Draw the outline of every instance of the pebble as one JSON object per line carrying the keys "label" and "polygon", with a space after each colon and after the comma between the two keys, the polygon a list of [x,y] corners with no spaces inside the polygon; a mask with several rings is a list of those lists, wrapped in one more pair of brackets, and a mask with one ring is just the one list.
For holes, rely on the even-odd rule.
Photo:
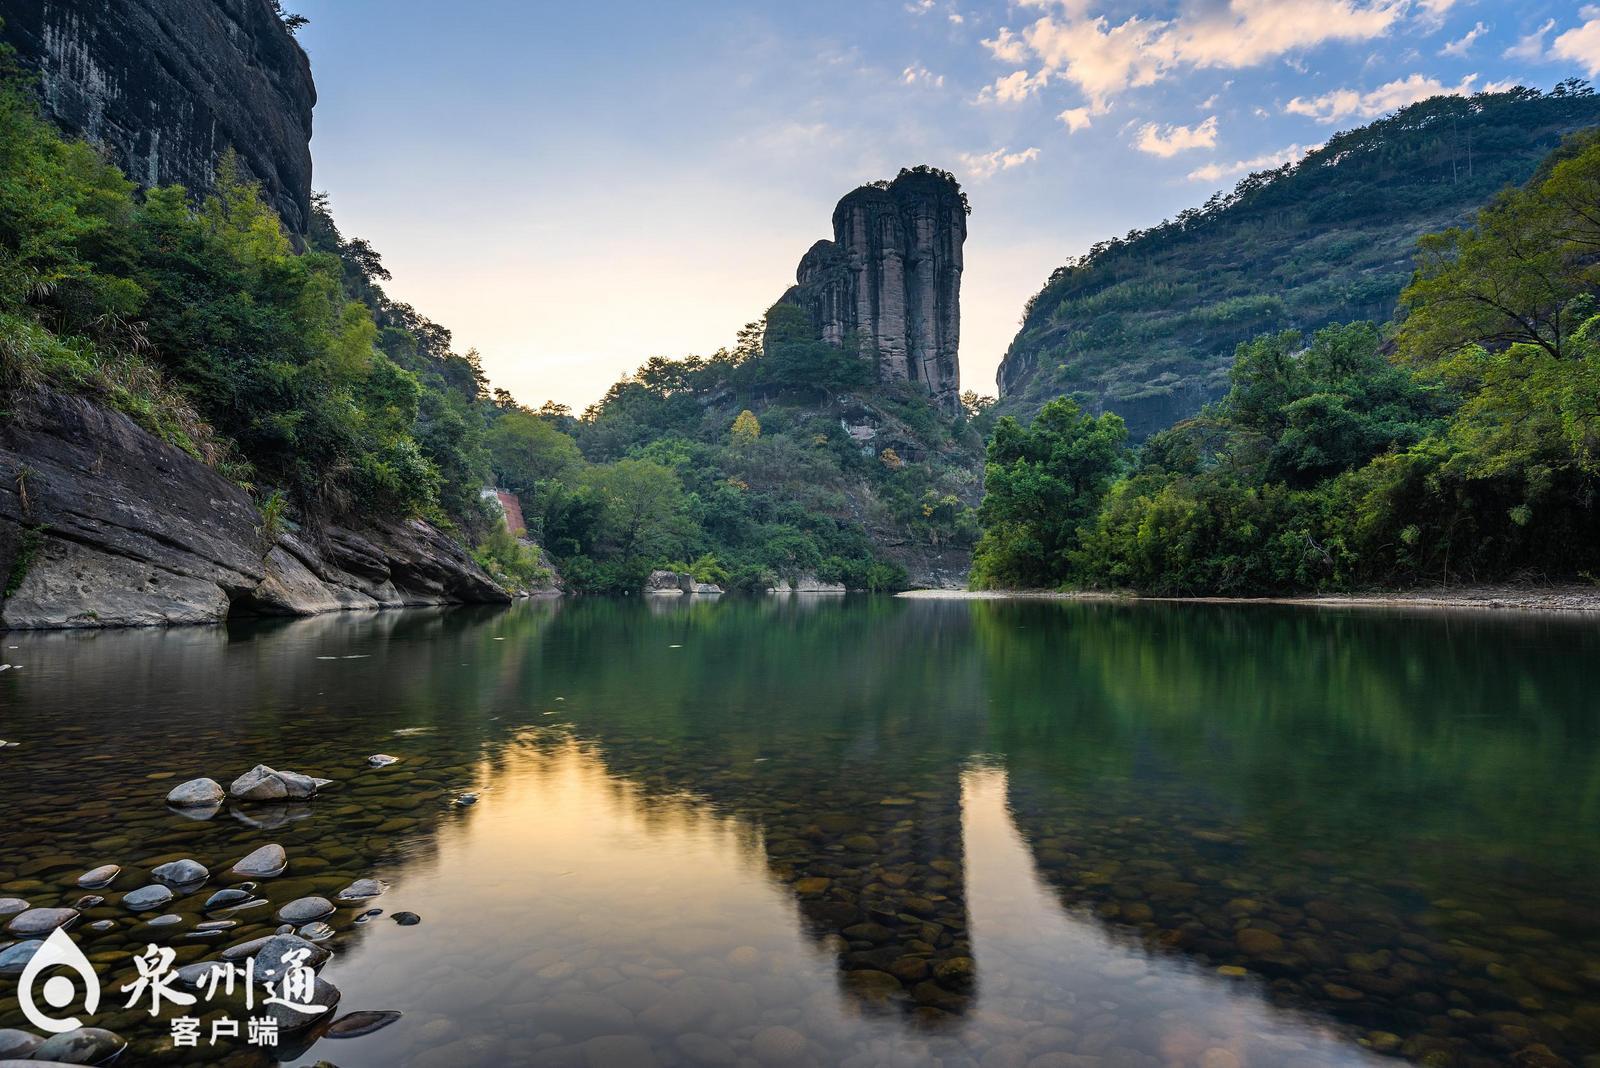
{"label": "pebble", "polygon": [[106,864],[95,868],[80,876],[76,882],[79,887],[85,889],[100,889],[109,885],[121,873],[121,868],[114,864]]}
{"label": "pebble", "polygon": [[281,875],[287,869],[288,859],[286,853],[281,845],[273,843],[258,848],[236,863],[231,870],[232,874],[256,878],[269,878]]}
{"label": "pebble", "polygon": [[0,977],[11,978],[19,976],[37,951],[44,943],[42,939],[31,939],[13,943],[0,950]]}
{"label": "pebble", "polygon": [[229,888],[216,891],[206,901],[202,907],[204,911],[209,911],[239,904],[254,898],[251,892],[235,888]]}
{"label": "pebble", "polygon": [[24,937],[48,935],[58,928],[69,927],[80,917],[78,911],[70,908],[31,908],[13,916],[6,926],[6,931]]}
{"label": "pebble", "polygon": [[357,880],[338,892],[335,896],[337,900],[343,902],[362,902],[381,895],[388,889],[387,884],[375,879],[366,878]]}
{"label": "pebble", "polygon": [[183,859],[159,865],[151,871],[152,878],[172,886],[187,886],[202,883],[208,879],[210,873],[205,866],[191,859]]}
{"label": "pebble", "polygon": [[144,912],[153,911],[163,908],[174,899],[173,891],[165,885],[151,884],[129,892],[122,897],[122,905],[134,912]]}
{"label": "pebble", "polygon": [[421,918],[417,913],[406,911],[402,911],[392,914],[392,918],[399,926],[413,926],[421,923]]}
{"label": "pebble", "polygon": [[13,897],[0,898],[0,916],[7,916],[27,910],[30,906],[29,902],[25,899]]}
{"label": "pebble", "polygon": [[0,1028],[0,1060],[25,1060],[30,1058],[32,1054],[44,1040],[39,1036],[16,1028]]}
{"label": "pebble", "polygon": [[263,764],[259,764],[234,780],[229,789],[229,796],[242,801],[265,802],[304,800],[314,797],[320,788],[319,784],[327,785],[329,780],[319,780],[293,771],[279,771]]}
{"label": "pebble", "polygon": [[382,1011],[363,1010],[346,1014],[333,1022],[325,1032],[325,1037],[332,1039],[355,1038],[376,1032],[402,1018],[402,1013],[388,1010]]}
{"label": "pebble", "polygon": [[36,1048],[31,1059],[38,1061],[86,1065],[105,1064],[118,1056],[129,1045],[120,1036],[110,1031],[93,1027],[81,1027],[65,1033],[51,1036]]}
{"label": "pebble", "polygon": [[167,795],[167,804],[177,808],[202,808],[220,805],[225,797],[223,789],[219,783],[209,778],[197,778],[185,782],[173,788]]}
{"label": "pebble", "polygon": [[367,763],[372,766],[380,768],[390,766],[398,762],[400,758],[387,754],[380,753],[372,755],[367,758]]}
{"label": "pebble", "polygon": [[317,896],[309,896],[296,899],[287,903],[278,910],[277,917],[280,921],[298,925],[322,919],[335,911],[335,906],[325,898]]}

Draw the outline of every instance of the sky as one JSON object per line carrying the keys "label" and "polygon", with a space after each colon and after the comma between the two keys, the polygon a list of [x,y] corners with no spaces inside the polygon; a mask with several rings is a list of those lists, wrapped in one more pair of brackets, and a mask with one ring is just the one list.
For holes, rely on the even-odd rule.
{"label": "sky", "polygon": [[1600,7],[1566,0],[1041,0],[991,3],[960,0],[729,0],[563,3],[529,0],[284,0],[312,21],[299,32],[317,79],[313,185],[328,194],[343,233],[371,241],[394,276],[387,291],[453,331],[457,349],[478,348],[491,381],[534,407],[550,398],[582,410],[649,357],[705,354],[727,345],[791,284],[801,254],[829,232],[833,204],[853,187],[923,162],[954,171],[973,202],[962,285],[962,386],[987,394],[1025,303],[1055,268],[1099,240],[1162,221],[1254,171],[1296,158],[1330,136],[1427,96],[1600,76]]}

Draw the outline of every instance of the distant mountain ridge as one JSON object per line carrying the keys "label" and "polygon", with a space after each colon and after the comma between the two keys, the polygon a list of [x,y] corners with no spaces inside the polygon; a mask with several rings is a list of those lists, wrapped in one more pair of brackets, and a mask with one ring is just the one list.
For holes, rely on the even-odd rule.
{"label": "distant mountain ridge", "polygon": [[1414,242],[1423,234],[1461,223],[1503,188],[1525,181],[1566,134],[1600,122],[1600,100],[1585,82],[1570,80],[1547,93],[1525,88],[1468,97],[1438,97],[1406,107],[1388,118],[1337,135],[1299,162],[1246,177],[1235,189],[1156,227],[1102,243],[1058,270],[1026,305],[1024,320],[997,373],[1001,412],[1029,417],[1050,399],[1068,394],[1089,412],[1116,411],[1139,439],[1193,414],[1224,393],[1235,346],[1263,332],[1363,319],[1386,321],[1411,274]]}

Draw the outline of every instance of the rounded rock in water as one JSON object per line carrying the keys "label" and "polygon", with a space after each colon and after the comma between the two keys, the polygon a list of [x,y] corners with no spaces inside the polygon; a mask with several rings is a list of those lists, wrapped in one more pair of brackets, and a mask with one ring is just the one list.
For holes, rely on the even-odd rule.
{"label": "rounded rock in water", "polygon": [[13,897],[0,898],[0,917],[8,916],[25,911],[30,908],[30,903],[24,899]]}
{"label": "rounded rock in water", "polygon": [[101,889],[109,885],[121,872],[120,866],[113,864],[105,864],[90,870],[78,878],[77,885],[83,889]]}
{"label": "rounded rock in water", "polygon": [[231,870],[232,874],[258,878],[267,878],[279,876],[286,870],[288,862],[286,853],[281,845],[273,843],[261,847],[252,852],[235,864]]}
{"label": "rounded rock in water", "polygon": [[202,907],[204,911],[211,911],[225,907],[237,905],[252,899],[253,895],[249,891],[235,888],[229,888],[216,891],[206,901]]}
{"label": "rounded rock in water", "polygon": [[6,924],[6,930],[13,934],[26,937],[47,935],[60,927],[68,927],[80,917],[78,911],[70,908],[33,908],[17,914]]}
{"label": "rounded rock in water", "polygon": [[14,943],[0,950],[0,977],[11,978],[19,976],[33,956],[44,943],[42,939],[32,939]]}
{"label": "rounded rock in water", "polygon": [[400,1019],[402,1015],[399,1011],[387,1010],[383,1011],[359,1011],[350,1013],[333,1022],[327,1030],[325,1037],[334,1039],[359,1037],[370,1034]]}
{"label": "rounded rock in water", "polygon": [[279,771],[261,763],[239,777],[230,785],[229,794],[237,800],[263,802],[309,799],[317,794],[319,780],[291,771]]}
{"label": "rounded rock in water", "polygon": [[0,1028],[0,1061],[9,1060],[27,1060],[43,1041],[41,1037],[20,1029],[8,1028]]}
{"label": "rounded rock in water", "polygon": [[322,942],[330,940],[336,933],[333,927],[325,922],[316,921],[302,926],[296,933],[300,936],[312,942]]}
{"label": "rounded rock in water", "polygon": [[386,891],[387,885],[377,879],[365,878],[357,880],[337,893],[336,900],[343,902],[361,902],[381,895]]}
{"label": "rounded rock in water", "polygon": [[317,896],[307,896],[289,902],[280,908],[276,916],[282,922],[299,925],[322,919],[335,911],[334,905],[325,898]]}
{"label": "rounded rock in water", "polygon": [[398,762],[399,758],[388,754],[379,753],[368,757],[367,760],[368,764],[374,767],[386,767],[394,764]]}
{"label": "rounded rock in water", "polygon": [[209,878],[209,871],[205,866],[191,859],[186,858],[157,866],[151,872],[152,877],[161,882],[171,886],[187,886],[202,883]]}
{"label": "rounded rock in water", "polygon": [[411,926],[419,924],[421,920],[420,916],[414,912],[404,911],[393,913],[391,918],[401,926]]}
{"label": "rounded rock in water", "polygon": [[49,1038],[35,1050],[32,1059],[38,1061],[88,1065],[106,1064],[128,1047],[126,1041],[113,1032],[93,1027],[82,1027]]}
{"label": "rounded rock in water", "polygon": [[174,896],[171,889],[163,885],[151,884],[129,892],[122,899],[123,906],[135,912],[147,912],[163,908],[172,901]]}
{"label": "rounded rock in water", "polygon": [[225,794],[220,784],[209,778],[202,777],[190,780],[174,788],[167,796],[167,804],[177,808],[203,808],[219,805],[224,800]]}

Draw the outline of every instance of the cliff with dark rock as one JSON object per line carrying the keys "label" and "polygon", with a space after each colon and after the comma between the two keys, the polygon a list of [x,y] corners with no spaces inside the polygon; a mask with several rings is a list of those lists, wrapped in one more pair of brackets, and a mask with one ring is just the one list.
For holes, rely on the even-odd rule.
{"label": "cliff with dark rock", "polygon": [[864,185],[841,198],[833,214],[833,240],[818,241],[801,259],[796,284],[780,299],[805,309],[822,339],[834,344],[858,341],[864,359],[874,359],[880,381],[909,381],[921,385],[948,415],[959,409],[960,289],[968,203],[956,180],[946,173],[923,168],[903,171],[893,182]]}
{"label": "cliff with dark rock", "polygon": [[335,525],[296,534],[271,532],[246,492],[180,450],[152,436],[127,417],[85,398],[42,389],[22,389],[6,395],[7,417],[0,421],[0,578],[0,629],[219,622],[232,613],[306,615],[327,611],[466,602],[502,602],[510,599],[461,546],[422,520],[364,523],[358,530]]}
{"label": "cliff with dark rock", "polygon": [[24,67],[38,74],[37,88],[47,113],[66,131],[100,145],[129,177],[143,185],[178,183],[202,193],[213,185],[217,161],[231,147],[291,231],[305,233],[309,217],[312,165],[309,146],[316,95],[307,57],[279,20],[269,0],[0,0],[0,38],[15,48]]}

